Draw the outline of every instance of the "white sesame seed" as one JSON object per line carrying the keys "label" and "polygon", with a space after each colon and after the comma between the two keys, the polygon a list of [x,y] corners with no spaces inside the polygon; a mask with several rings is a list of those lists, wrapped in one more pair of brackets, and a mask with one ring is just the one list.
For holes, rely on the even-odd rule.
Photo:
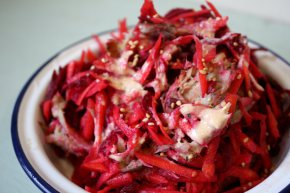
{"label": "white sesame seed", "polygon": [[101,62],[106,63],[107,61],[107,59],[106,58],[102,58],[101,61]]}
{"label": "white sesame seed", "polygon": [[237,47],[238,45],[238,43],[237,42],[233,42],[233,46]]}
{"label": "white sesame seed", "polygon": [[86,73],[87,78],[89,76],[91,75],[88,73]]}
{"label": "white sesame seed", "polygon": [[148,125],[151,126],[156,125],[152,122],[148,122]]}
{"label": "white sesame seed", "polygon": [[267,145],[268,152],[269,151],[271,150],[271,146],[269,145]]}
{"label": "white sesame seed", "polygon": [[176,101],[176,105],[179,106],[181,106],[182,102],[181,104],[181,101],[177,100],[179,101]]}
{"label": "white sesame seed", "polygon": [[95,82],[98,83],[101,81],[98,79],[96,79]]}
{"label": "white sesame seed", "polygon": [[203,64],[205,61],[205,59],[203,57],[202,60]]}
{"label": "white sesame seed", "polygon": [[191,176],[194,177],[198,174],[196,172],[192,172]]}
{"label": "white sesame seed", "polygon": [[249,138],[247,137],[243,139],[243,142],[246,143],[249,141]]}
{"label": "white sesame seed", "polygon": [[244,163],[243,161],[241,164],[242,167],[245,167],[246,165],[245,161]]}
{"label": "white sesame seed", "polygon": [[237,79],[241,79],[242,75],[240,74],[238,74],[237,77]]}
{"label": "white sesame seed", "polygon": [[160,15],[156,14],[152,16],[155,18],[159,16]]}
{"label": "white sesame seed", "polygon": [[146,118],[145,118],[141,121],[146,122],[150,119]]}
{"label": "white sesame seed", "polygon": [[144,47],[145,46],[141,45],[139,47],[140,50],[144,49]]}
{"label": "white sesame seed", "polygon": [[121,107],[120,110],[120,112],[126,112],[126,109]]}
{"label": "white sesame seed", "polygon": [[109,77],[109,75],[106,71],[106,73],[104,73],[101,75],[105,78]]}
{"label": "white sesame seed", "polygon": [[160,156],[164,156],[165,155],[163,151],[162,153],[161,151]]}
{"label": "white sesame seed", "polygon": [[248,94],[248,96],[251,97],[253,96],[252,90],[251,92],[249,89]]}
{"label": "white sesame seed", "polygon": [[204,70],[199,70],[199,73],[202,74],[206,74],[208,73]]}
{"label": "white sesame seed", "polygon": [[132,67],[133,65],[133,67],[137,65],[139,57],[139,56],[140,55],[136,54],[135,53],[133,61],[131,65]]}
{"label": "white sesame seed", "polygon": [[175,107],[175,103],[171,103],[170,107],[173,109]]}
{"label": "white sesame seed", "polygon": [[90,70],[94,70],[96,67],[94,65],[90,67]]}
{"label": "white sesame seed", "polygon": [[251,186],[253,185],[252,182],[248,182],[248,186],[252,187]]}
{"label": "white sesame seed", "polygon": [[127,43],[129,44],[131,49],[134,49],[137,45],[139,43],[138,40],[132,41],[131,40]]}
{"label": "white sesame seed", "polygon": [[150,118],[150,114],[146,113],[146,117],[149,118]]}
{"label": "white sesame seed", "polygon": [[189,154],[187,157],[188,160],[191,160],[193,158],[193,154]]}

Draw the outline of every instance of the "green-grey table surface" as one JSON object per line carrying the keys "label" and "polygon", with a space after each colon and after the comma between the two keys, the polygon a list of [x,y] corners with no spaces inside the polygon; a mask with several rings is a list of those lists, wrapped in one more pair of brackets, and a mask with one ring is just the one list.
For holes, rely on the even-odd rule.
{"label": "green-grey table surface", "polygon": [[[142,1],[140,0],[77,0],[73,1],[65,0],[58,1],[30,0],[23,1],[19,0],[0,0],[0,114],[0,193],[14,193],[41,192],[26,175],[22,169],[14,153],[11,136],[11,117],[15,101],[23,85],[37,68],[58,51],[76,41],[93,34],[107,30],[116,28],[119,19],[126,17],[129,25],[133,25],[137,22],[137,18]],[[246,34],[249,38],[258,42],[278,53],[290,62],[290,23],[276,19],[271,19],[271,15],[266,17],[243,10],[233,9],[219,5],[221,13],[230,17],[229,24],[230,28],[234,31]],[[196,7],[196,1],[192,0],[155,0],[156,4],[156,8],[161,14],[166,12],[168,9],[179,6]],[[254,3],[260,2],[258,9],[263,7],[262,2],[266,3],[270,1],[263,1],[255,0]]]}

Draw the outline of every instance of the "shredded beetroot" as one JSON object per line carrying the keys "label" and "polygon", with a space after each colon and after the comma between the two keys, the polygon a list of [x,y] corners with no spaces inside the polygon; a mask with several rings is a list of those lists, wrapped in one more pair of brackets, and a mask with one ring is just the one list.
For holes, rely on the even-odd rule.
{"label": "shredded beetroot", "polygon": [[112,38],[105,43],[97,36],[92,36],[99,48],[98,52],[84,50],[80,59],[72,61],[58,72],[54,72],[45,97],[41,105],[43,117],[47,125],[46,133],[48,142],[60,148],[76,168],[71,180],[91,193],[112,192],[192,192],[243,192],[262,182],[271,173],[272,163],[271,158],[277,154],[280,140],[289,124],[289,91],[284,90],[262,73],[258,66],[255,51],[249,48],[246,37],[230,31],[227,25],[228,18],[222,16],[212,4],[208,2],[208,7],[204,6],[199,10],[177,8],[170,11],[164,16],[158,14],[151,0],[145,0],[141,10],[138,24],[131,30],[127,28],[125,19],[120,21],[118,31],[112,33]]}

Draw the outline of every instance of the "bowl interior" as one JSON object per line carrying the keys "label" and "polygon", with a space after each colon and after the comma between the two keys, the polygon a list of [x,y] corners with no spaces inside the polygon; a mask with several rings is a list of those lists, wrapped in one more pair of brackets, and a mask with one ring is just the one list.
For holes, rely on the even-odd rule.
{"label": "bowl interior", "polygon": [[[39,187],[44,191],[75,192],[85,192],[83,189],[72,183],[69,179],[72,173],[73,169],[69,162],[56,156],[50,147],[45,142],[44,134],[40,126],[42,119],[40,108],[40,104],[52,75],[53,71],[58,69],[59,67],[64,66],[70,61],[80,58],[83,49],[87,49],[98,50],[98,44],[92,39],[86,39],[62,51],[45,64],[42,68],[27,84],[28,86],[21,101],[18,113],[17,131],[21,147],[23,151],[23,155],[29,162],[32,168],[25,170],[30,177],[35,182],[40,178],[48,183],[54,190],[49,189],[44,185]],[[275,171],[262,183],[248,191],[249,193],[262,192],[278,192],[288,185],[290,177],[290,173],[286,171],[290,168],[290,157],[289,151],[290,143],[290,135],[289,130],[283,137],[281,145],[281,150],[278,156],[274,159],[275,165]],[[257,54],[260,66],[268,75],[272,77],[281,85],[285,88],[290,89],[290,68],[287,62],[274,53],[267,51],[259,51]],[[104,33],[99,37],[105,41],[109,38],[109,33]],[[250,46],[255,47],[259,45],[252,42]]]}

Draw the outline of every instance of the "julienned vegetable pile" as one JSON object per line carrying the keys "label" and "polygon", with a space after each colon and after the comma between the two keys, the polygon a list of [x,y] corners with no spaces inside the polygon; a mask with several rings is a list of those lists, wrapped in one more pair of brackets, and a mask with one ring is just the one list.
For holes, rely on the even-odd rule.
{"label": "julienned vegetable pile", "polygon": [[75,168],[72,181],[92,193],[117,192],[209,192],[243,192],[258,184],[268,176],[272,169],[271,157],[275,156],[279,150],[279,142],[284,131],[289,125],[289,97],[286,91],[263,74],[257,65],[255,54],[258,50],[249,48],[246,37],[229,29],[227,25],[228,17],[223,17],[212,4],[208,3],[199,10],[176,8],[162,16],[157,13],[151,0],[145,0],[141,10],[138,23],[132,30],[128,30],[124,19],[119,24],[119,30],[112,33],[112,38],[106,42],[102,42],[97,36],[93,36],[100,49],[96,52],[84,50],[80,59],[71,62],[53,74],[41,107],[44,119],[47,124],[46,132],[47,142],[53,144],[56,151],[71,161]]}

